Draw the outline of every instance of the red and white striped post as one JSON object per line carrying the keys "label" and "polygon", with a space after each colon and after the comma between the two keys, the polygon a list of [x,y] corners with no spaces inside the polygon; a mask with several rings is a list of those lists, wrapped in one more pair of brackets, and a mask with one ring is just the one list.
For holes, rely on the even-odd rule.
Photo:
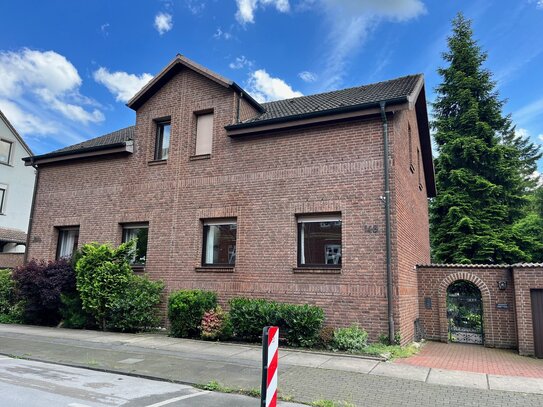
{"label": "red and white striped post", "polygon": [[262,343],[263,347],[262,370],[261,403],[261,407],[276,407],[277,403],[278,359],[279,328],[275,326],[271,326],[263,328]]}

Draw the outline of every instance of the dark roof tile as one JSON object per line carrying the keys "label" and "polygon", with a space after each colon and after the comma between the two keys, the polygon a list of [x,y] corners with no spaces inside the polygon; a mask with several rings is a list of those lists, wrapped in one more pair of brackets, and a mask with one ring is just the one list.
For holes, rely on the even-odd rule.
{"label": "dark roof tile", "polygon": [[25,244],[27,235],[24,231],[16,229],[2,228],[0,228],[0,241],[5,242],[16,243],[21,244]]}
{"label": "dark roof tile", "polygon": [[84,149],[102,146],[120,143],[123,142],[134,139],[134,134],[135,126],[130,126],[99,137],[84,141],[80,143],[56,150],[48,154],[53,154],[79,150]]}

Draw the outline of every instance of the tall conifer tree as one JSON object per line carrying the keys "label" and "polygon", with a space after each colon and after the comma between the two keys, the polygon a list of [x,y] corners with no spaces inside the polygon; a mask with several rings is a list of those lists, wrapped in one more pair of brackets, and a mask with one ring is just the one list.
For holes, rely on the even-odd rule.
{"label": "tall conifer tree", "polygon": [[470,22],[459,13],[453,21],[453,33],[448,39],[448,51],[442,55],[448,66],[438,70],[443,82],[437,86],[433,126],[438,153],[435,164],[438,195],[431,204],[431,231],[433,260],[438,262],[461,263],[511,263],[528,260],[532,257],[518,245],[513,228],[514,223],[524,216],[527,203],[527,173],[538,158],[539,151],[530,150],[529,144],[516,140],[510,117],[502,114],[503,101],[499,99],[491,72],[483,67],[487,55],[474,40]]}

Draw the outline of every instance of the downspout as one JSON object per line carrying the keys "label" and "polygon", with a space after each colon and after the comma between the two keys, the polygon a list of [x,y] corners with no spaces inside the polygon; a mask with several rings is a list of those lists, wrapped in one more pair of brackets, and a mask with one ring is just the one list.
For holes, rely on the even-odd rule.
{"label": "downspout", "polygon": [[36,174],[33,193],[28,227],[27,234],[25,251],[23,260],[23,264],[26,264],[28,261],[28,256],[30,244],[30,239],[32,228],[34,214],[35,204],[36,197],[37,193],[39,178],[39,170],[38,166],[34,163],[34,159],[32,156],[31,161],[31,166],[36,170]]}
{"label": "downspout", "polygon": [[389,148],[388,125],[385,109],[386,102],[382,101],[380,104],[380,109],[383,128],[384,165],[384,185],[385,217],[386,249],[386,266],[387,288],[387,303],[388,325],[388,336],[390,345],[394,343],[395,337],[393,299],[393,282],[391,266],[391,217],[390,196],[389,173]]}

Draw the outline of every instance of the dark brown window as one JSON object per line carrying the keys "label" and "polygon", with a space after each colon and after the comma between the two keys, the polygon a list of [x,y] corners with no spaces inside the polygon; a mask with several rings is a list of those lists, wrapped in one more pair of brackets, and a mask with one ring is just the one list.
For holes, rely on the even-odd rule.
{"label": "dark brown window", "polygon": [[77,249],[78,248],[79,232],[79,226],[58,228],[57,259],[64,258],[70,258]]}
{"label": "dark brown window", "polygon": [[148,241],[148,223],[143,223],[141,224],[127,224],[123,225],[123,234],[122,241],[123,243],[135,240],[136,248],[135,246],[135,251],[131,260],[131,265],[145,265],[146,261]]}
{"label": "dark brown window", "polygon": [[342,259],[342,223],[340,214],[324,214],[322,215],[310,215],[298,216],[298,266],[319,267],[341,267]]}
{"label": "dark brown window", "polygon": [[12,148],[12,142],[10,142],[6,140],[0,140],[0,163],[7,164],[9,164],[11,160]]}
{"label": "dark brown window", "polygon": [[203,226],[203,241],[202,266],[234,266],[236,258],[236,244],[237,224],[236,219],[213,219],[211,220],[205,220]]}
{"label": "dark brown window", "polygon": [[6,185],[0,184],[0,214],[3,214],[5,209],[5,204],[7,187]]}
{"label": "dark brown window", "polygon": [[155,149],[155,160],[164,160],[168,159],[170,142],[170,134],[171,124],[169,120],[161,121],[156,123],[157,129]]}

